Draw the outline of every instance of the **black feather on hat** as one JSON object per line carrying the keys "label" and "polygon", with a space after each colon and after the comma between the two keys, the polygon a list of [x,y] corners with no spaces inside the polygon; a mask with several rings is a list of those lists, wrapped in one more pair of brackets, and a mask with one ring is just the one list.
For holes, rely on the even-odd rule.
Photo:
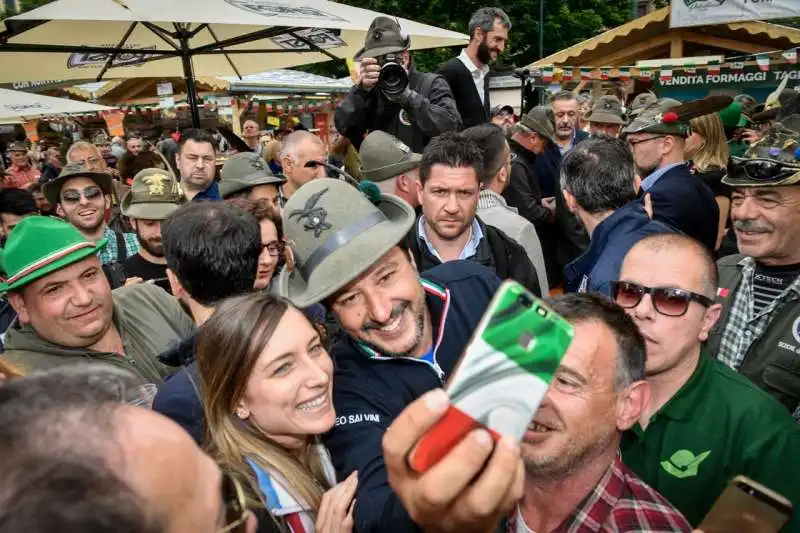
{"label": "black feather on hat", "polygon": [[686,102],[670,108],[665,112],[662,118],[663,122],[668,122],[672,118],[667,115],[672,112],[676,118],[671,121],[686,123],[695,118],[705,115],[714,113],[726,108],[733,100],[731,96],[718,95],[714,95],[699,99]]}

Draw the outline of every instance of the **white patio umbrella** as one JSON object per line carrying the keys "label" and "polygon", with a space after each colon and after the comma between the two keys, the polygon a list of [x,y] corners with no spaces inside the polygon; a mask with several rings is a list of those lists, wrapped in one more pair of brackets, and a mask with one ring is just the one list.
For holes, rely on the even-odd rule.
{"label": "white patio umbrella", "polygon": [[[361,48],[370,22],[381,13],[323,0],[57,0],[49,4],[5,20],[5,31],[0,32],[0,84],[21,80],[47,80],[119,78],[181,76],[187,78],[187,97],[195,124],[199,122],[193,76],[242,76],[256,72],[351,57]],[[401,29],[410,36],[412,50],[465,44],[468,39],[466,35],[399,18]]]}
{"label": "white patio umbrella", "polygon": [[23,122],[28,119],[59,115],[95,113],[114,109],[110,107],[62,98],[56,98],[42,95],[4,89],[0,89],[0,123],[3,124]]}

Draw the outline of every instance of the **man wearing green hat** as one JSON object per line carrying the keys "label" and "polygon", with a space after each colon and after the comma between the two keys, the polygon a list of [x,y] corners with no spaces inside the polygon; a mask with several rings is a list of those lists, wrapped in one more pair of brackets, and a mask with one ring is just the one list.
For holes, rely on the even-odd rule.
{"label": "man wearing green hat", "polygon": [[225,201],[243,197],[253,201],[260,199],[266,199],[279,213],[282,205],[282,199],[281,186],[286,182],[286,178],[282,176],[275,176],[264,159],[256,153],[250,152],[242,152],[234,155],[226,161],[221,170],[221,179],[219,183],[220,193]]}
{"label": "man wearing green hat", "polygon": [[743,158],[734,158],[730,173],[721,180],[732,188],[731,217],[740,253],[720,259],[718,263],[720,289],[717,293],[717,302],[723,305],[721,318],[709,337],[708,348],[720,361],[743,374],[778,399],[800,421],[800,378],[795,370],[800,352],[800,227],[800,133],[778,123],[760,140],[752,144]]}
{"label": "man wearing green hat", "polygon": [[384,194],[392,194],[401,198],[415,209],[419,207],[418,187],[419,173],[419,168],[422,158],[421,154],[413,153],[410,148],[397,138],[385,132],[379,130],[370,133],[364,140],[359,151],[362,178],[375,182]]}
{"label": "man wearing green hat", "polygon": [[684,154],[685,141],[690,132],[689,123],[673,111],[681,103],[670,99],[661,99],[642,110],[623,131],[634,156],[634,160],[641,178],[641,194],[651,196],[654,218],[698,240],[711,250],[716,249],[719,209],[712,192],[706,184],[692,175],[685,161]]}
{"label": "man wearing green hat", "polygon": [[126,258],[138,253],[139,244],[134,233],[117,233],[108,226],[105,218],[106,210],[110,208],[110,195],[112,191],[112,178],[107,172],[90,170],[81,163],[68,163],[57,178],[45,184],[43,188],[45,196],[51,205],[57,206],[57,213],[62,216],[76,228],[89,241],[96,242],[105,239],[109,245],[99,248],[98,255],[103,265],[110,265],[123,262]]}
{"label": "man wearing green hat", "polygon": [[446,131],[456,131],[460,126],[461,120],[453,94],[446,79],[437,74],[417,72],[409,52],[411,41],[395,19],[383,15],[374,19],[366,33],[365,44],[354,58],[358,63],[359,77],[357,82],[336,110],[334,119],[336,128],[358,148],[367,131],[383,130],[400,139],[416,153],[421,153],[431,139]]}
{"label": "man wearing green hat", "polygon": [[[366,531],[414,532],[419,530],[388,484],[381,443],[387,427],[405,407],[428,391],[440,387],[452,372],[500,281],[489,269],[470,261],[450,261],[419,275],[402,241],[415,224],[415,212],[405,201],[388,194],[372,200],[344,181],[322,178],[307,183],[290,198],[283,210],[283,227],[296,259],[295,267],[280,274],[279,291],[301,309],[323,301],[346,333],[330,352],[337,363],[333,400],[338,416],[335,428],[325,438],[340,480],[358,470],[358,486],[354,511],[355,530]],[[456,509],[434,518],[448,521],[456,514],[489,530],[512,489],[512,480],[523,474],[518,452],[503,445],[487,452],[492,458],[484,470],[478,465],[458,465],[468,479],[498,487],[480,517],[473,509]],[[427,476],[428,482],[450,484],[454,494],[443,501],[455,500],[467,487],[452,480],[452,473],[446,469]]]}
{"label": "man wearing green hat", "polygon": [[590,135],[595,136],[602,135],[614,138],[618,136],[622,126],[625,124],[622,107],[618,97],[611,95],[606,95],[599,98],[595,103],[585,118],[589,124],[589,131]]}
{"label": "man wearing green hat", "polygon": [[150,280],[170,293],[170,287],[166,272],[167,266],[161,232],[161,223],[187,201],[180,186],[171,172],[154,168],[141,171],[134,178],[130,190],[123,199],[121,205],[122,214],[129,218],[140,245],[139,252],[123,261],[123,268],[128,279],[141,282]]}
{"label": "man wearing green hat", "polygon": [[641,111],[658,100],[657,96],[652,92],[647,92],[636,95],[631,102],[628,113],[628,117],[631,119],[635,118]]}
{"label": "man wearing green hat", "polygon": [[157,361],[156,356],[172,342],[188,335],[193,329],[192,321],[175,300],[161,289],[147,284],[134,285],[112,292],[103,274],[97,251],[108,244],[104,238],[97,242],[90,241],[71,225],[55,218],[32,216],[23,220],[10,235],[0,261],[7,278],[0,285],[0,291],[8,294],[9,301],[19,317],[7,333],[3,357],[26,372],[62,365],[95,361],[123,367],[134,373],[142,383],[160,384],[168,374],[167,367]]}

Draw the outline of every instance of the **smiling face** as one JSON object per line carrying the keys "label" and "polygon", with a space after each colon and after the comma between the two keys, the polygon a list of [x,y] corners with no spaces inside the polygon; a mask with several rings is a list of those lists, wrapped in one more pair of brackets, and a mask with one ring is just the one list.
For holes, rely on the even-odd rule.
{"label": "smiling face", "polygon": [[21,151],[16,150],[9,152],[10,158],[13,165],[17,167],[23,167],[28,165],[28,159],[26,151]]}
{"label": "smiling face", "polygon": [[83,232],[92,232],[101,227],[104,223],[105,210],[110,207],[109,200],[93,180],[82,177],[77,177],[66,180],[60,192],[60,201],[59,206],[67,221]]}
{"label": "smiling face", "polygon": [[442,240],[453,240],[457,239],[469,230],[475,218],[480,190],[478,175],[475,169],[471,167],[450,167],[440,164],[436,164],[431,167],[427,182],[423,185],[419,185],[419,199],[422,206],[426,223]]}
{"label": "smiling face", "polygon": [[369,269],[332,298],[331,308],[338,321],[348,334],[354,338],[374,348],[384,356],[418,357],[430,347],[431,328],[424,292],[417,273],[410,261],[408,255],[398,247],[394,247]]}
{"label": "smiling face", "polygon": [[332,360],[322,345],[318,332],[301,312],[290,307],[282,317],[273,335],[258,357],[248,378],[245,391],[237,409],[237,414],[248,413],[247,420],[277,442],[290,446],[299,439],[305,442],[309,436],[325,433],[333,427],[335,416],[332,400],[333,368]]}
{"label": "smiling face", "polygon": [[731,202],[731,216],[740,252],[768,265],[782,265],[800,262],[800,185],[780,187],[748,187],[734,190]]}
{"label": "smiling face", "polygon": [[87,347],[99,341],[111,325],[112,315],[112,304],[111,289],[102,271],[99,259],[93,255],[85,259],[49,274],[27,285],[20,292],[8,294],[10,302],[17,312],[21,323],[30,324],[40,337],[52,343],[67,347]]}
{"label": "smiling face", "polygon": [[534,477],[558,478],[566,476],[618,446],[619,432],[633,423],[629,413],[622,413],[621,403],[626,391],[615,391],[613,373],[618,350],[616,341],[609,327],[595,319],[575,323],[575,336],[560,364],[552,383],[521,443],[521,455],[528,471]]}
{"label": "smiling face", "polygon": [[501,19],[496,18],[492,29],[486,32],[480,27],[475,30],[475,39],[479,40],[478,56],[479,60],[485,64],[496,62],[504,50],[508,43],[508,28],[504,26]]}

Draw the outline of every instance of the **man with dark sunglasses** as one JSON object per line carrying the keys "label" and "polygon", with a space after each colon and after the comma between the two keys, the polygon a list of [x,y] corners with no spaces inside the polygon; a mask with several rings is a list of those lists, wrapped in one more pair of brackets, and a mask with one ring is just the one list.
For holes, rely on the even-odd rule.
{"label": "man with dark sunglasses", "polygon": [[[752,144],[744,158],[735,158],[723,183],[732,187],[731,216],[740,254],[719,259],[720,288],[716,296],[723,309],[720,321],[712,331],[708,343],[710,352],[726,365],[744,375],[771,394],[791,412],[796,420],[800,420],[800,340],[800,222],[800,134],[779,124],[760,141]],[[800,113],[787,116],[798,122]]]}
{"label": "man with dark sunglasses", "polygon": [[114,232],[107,223],[106,212],[110,206],[110,196],[112,189],[112,178],[104,171],[91,171],[78,162],[66,165],[58,177],[44,185],[44,193],[50,204],[57,206],[57,213],[78,229],[85,238],[94,243],[107,239],[107,246],[97,252],[102,264],[107,265],[106,272],[113,289],[120,286],[119,274],[114,266],[118,265],[139,252],[139,243],[135,234]]}
{"label": "man with dark sunglasses", "polygon": [[286,201],[303,185],[314,179],[326,177],[326,167],[313,162],[327,162],[327,155],[325,145],[319,137],[307,131],[297,131],[288,135],[284,140],[281,148],[280,157],[283,173],[287,180],[282,186],[282,191]]}
{"label": "man with dark sunglasses", "polygon": [[688,121],[682,121],[678,115],[670,110],[681,103],[671,99],[660,99],[643,109],[622,132],[626,137],[642,182],[640,195],[649,195],[652,201],[654,218],[700,241],[711,250],[715,250],[718,230],[719,208],[709,187],[701,180],[692,175],[684,159],[684,144],[690,132]]}
{"label": "man with dark sunglasses", "polygon": [[[717,281],[714,260],[707,248],[691,238],[675,233],[648,236],[637,243],[625,257],[618,281],[612,284],[614,299],[633,319],[645,339],[647,352],[646,373],[651,390],[650,403],[635,426],[624,434],[620,449],[624,463],[680,510],[693,526],[697,526],[733,477],[744,475],[795,501],[800,501],[800,477],[795,456],[800,445],[800,428],[776,401],[749,381],[713,358],[703,344],[720,315],[721,306],[713,302]],[[796,531],[796,520],[783,531]]]}

